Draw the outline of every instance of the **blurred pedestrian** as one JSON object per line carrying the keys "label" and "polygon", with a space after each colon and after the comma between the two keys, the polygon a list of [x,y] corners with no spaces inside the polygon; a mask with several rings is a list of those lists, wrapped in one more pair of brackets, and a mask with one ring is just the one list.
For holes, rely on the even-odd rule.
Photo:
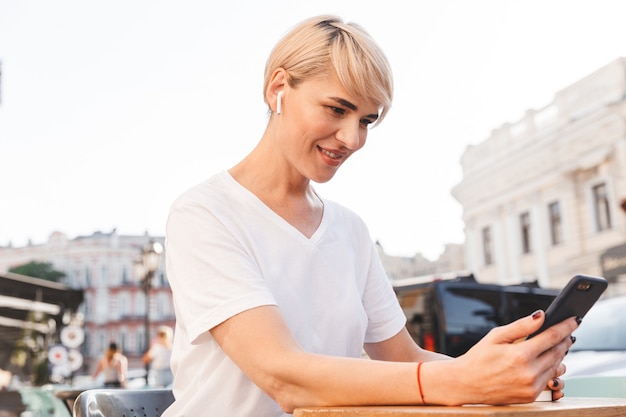
{"label": "blurred pedestrian", "polygon": [[95,380],[100,373],[104,373],[104,386],[114,388],[122,388],[126,386],[126,382],[128,366],[128,359],[122,354],[120,349],[115,342],[111,342],[107,350],[103,356],[99,361],[93,376]]}
{"label": "blurred pedestrian", "polygon": [[172,372],[170,367],[171,349],[173,330],[167,326],[159,326],[157,333],[157,337],[143,357],[144,364],[149,365],[148,384],[153,387],[166,387],[170,385],[173,379]]}
{"label": "blurred pedestrian", "polygon": [[7,389],[9,386],[12,380],[12,374],[10,371],[6,371],[0,368],[0,390]]}

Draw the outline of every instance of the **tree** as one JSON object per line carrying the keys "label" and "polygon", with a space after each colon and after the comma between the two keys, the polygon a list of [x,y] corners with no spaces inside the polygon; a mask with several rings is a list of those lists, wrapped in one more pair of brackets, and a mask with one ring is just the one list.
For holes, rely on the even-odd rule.
{"label": "tree", "polygon": [[42,279],[50,281],[59,282],[61,278],[65,277],[67,275],[65,273],[54,269],[52,263],[48,262],[43,262],[31,261],[31,262],[12,268],[8,271],[15,273],[28,276]]}

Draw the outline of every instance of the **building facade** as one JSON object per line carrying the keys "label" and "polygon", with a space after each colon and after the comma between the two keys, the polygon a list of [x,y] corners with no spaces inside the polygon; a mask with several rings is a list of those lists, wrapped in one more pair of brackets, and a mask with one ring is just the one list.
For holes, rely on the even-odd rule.
{"label": "building facade", "polygon": [[419,253],[416,254],[412,257],[407,257],[393,256],[386,253],[380,243],[376,242],[377,251],[387,275],[392,281],[405,278],[439,274],[444,273],[465,271],[463,244],[446,244],[443,251],[436,260],[429,260]]}
{"label": "building facade", "polygon": [[[145,235],[135,236],[119,235],[115,230],[109,233],[97,232],[89,236],[80,236],[70,240],[62,232],[53,232],[46,243],[38,245],[29,244],[23,247],[0,247],[0,272],[7,272],[10,268],[34,261],[52,263],[55,269],[66,274],[62,282],[72,288],[84,290],[84,301],[80,309],[85,336],[81,349],[84,358],[83,373],[91,373],[110,342],[116,341],[128,358],[130,368],[142,368],[141,357],[147,349],[145,330],[146,299],[140,276],[136,275],[134,265],[138,260],[142,248],[152,241],[163,243],[164,238]],[[149,305],[150,339],[156,336],[156,328],[161,325],[175,326],[175,319],[171,291],[164,272],[164,260],[161,256],[160,264],[151,283],[148,300]]]}
{"label": "building facade", "polygon": [[461,158],[463,173],[462,181],[452,189],[452,195],[462,204],[465,239],[465,263],[483,281],[497,282],[502,284],[538,280],[541,286],[560,288],[575,274],[605,275],[612,283],[611,291],[621,291],[621,275],[612,273],[601,260],[605,253],[626,243],[626,220],[622,206],[626,198],[626,59],[620,58],[557,93],[551,103],[539,110],[529,110],[523,118],[514,124],[506,123],[480,144],[467,147]]}

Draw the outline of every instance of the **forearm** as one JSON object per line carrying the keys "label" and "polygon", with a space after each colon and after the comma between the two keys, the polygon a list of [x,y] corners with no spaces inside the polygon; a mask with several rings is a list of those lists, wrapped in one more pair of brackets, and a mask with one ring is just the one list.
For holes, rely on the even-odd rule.
{"label": "forearm", "polygon": [[277,368],[260,382],[261,387],[278,402],[285,411],[292,412],[294,408],[305,406],[395,404],[422,404],[417,383],[417,363],[388,362],[364,359],[344,358],[316,355],[299,352],[282,357]]}
{"label": "forearm", "polygon": [[393,362],[374,360],[332,357],[302,353],[283,355],[280,362],[267,377],[255,382],[287,412],[292,412],[295,408],[305,406],[362,405],[446,405],[523,403],[532,402],[538,393],[547,386],[530,371],[530,363],[511,365],[511,373],[503,372],[503,366],[497,366],[492,370],[488,365],[478,369],[466,358],[450,358],[446,356],[427,353],[427,359],[436,359],[423,362],[418,375],[416,362]]}
{"label": "forearm", "polygon": [[504,343],[473,350],[470,354],[454,358],[418,349],[419,360],[423,362],[418,376],[418,363],[406,361],[396,362],[365,359],[343,358],[309,354],[300,350],[285,351],[274,360],[266,360],[260,378],[254,381],[279,403],[285,411],[290,412],[299,406],[426,404],[435,405],[491,404],[531,403],[555,375],[550,364],[558,364],[564,353],[571,343],[567,337],[549,353],[542,354],[540,358],[530,354],[524,344]]}
{"label": "forearm", "polygon": [[[421,400],[417,383],[417,360],[450,359],[446,356],[423,350],[416,345],[405,330],[387,340],[365,346],[371,359],[333,357],[305,352],[293,338],[275,306],[263,306],[240,313],[212,329],[211,333],[221,347],[250,379],[288,412],[299,406],[348,404],[353,405],[380,404],[420,404]],[[447,388],[435,386],[436,390]]]}

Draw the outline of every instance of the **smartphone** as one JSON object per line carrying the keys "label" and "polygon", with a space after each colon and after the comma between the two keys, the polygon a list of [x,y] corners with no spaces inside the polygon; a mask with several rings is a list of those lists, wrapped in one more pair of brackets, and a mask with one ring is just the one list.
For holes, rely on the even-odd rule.
{"label": "smartphone", "polygon": [[582,318],[600,297],[607,287],[608,283],[604,278],[584,275],[575,275],[567,284],[556,297],[545,311],[545,320],[542,326],[539,330],[527,337],[530,338],[540,333],[546,329],[570,317],[576,316]]}

